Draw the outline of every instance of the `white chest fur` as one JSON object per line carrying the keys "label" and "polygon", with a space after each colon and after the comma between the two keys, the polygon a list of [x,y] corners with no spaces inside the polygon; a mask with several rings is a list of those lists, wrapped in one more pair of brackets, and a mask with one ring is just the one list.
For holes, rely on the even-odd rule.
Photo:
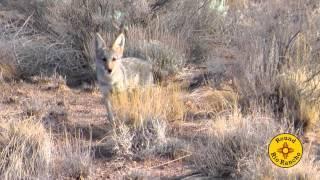
{"label": "white chest fur", "polygon": [[114,67],[114,71],[111,73],[112,89],[115,91],[122,91],[126,90],[127,86],[127,79],[125,70],[124,66],[120,63],[119,63]]}

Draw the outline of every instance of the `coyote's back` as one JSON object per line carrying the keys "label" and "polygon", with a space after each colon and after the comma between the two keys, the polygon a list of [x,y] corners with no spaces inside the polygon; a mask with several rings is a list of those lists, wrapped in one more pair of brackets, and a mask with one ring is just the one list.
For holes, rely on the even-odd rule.
{"label": "coyote's back", "polygon": [[111,48],[107,47],[105,42],[98,33],[96,36],[96,64],[97,78],[100,89],[103,95],[103,98],[106,104],[108,115],[110,120],[113,121],[113,116],[111,108],[110,98],[109,97],[111,92],[116,91],[121,91],[141,86],[150,85],[154,83],[152,68],[151,64],[143,60],[136,58],[131,57],[127,58],[122,58],[124,49],[125,42],[125,38],[124,34],[120,34],[116,39]]}

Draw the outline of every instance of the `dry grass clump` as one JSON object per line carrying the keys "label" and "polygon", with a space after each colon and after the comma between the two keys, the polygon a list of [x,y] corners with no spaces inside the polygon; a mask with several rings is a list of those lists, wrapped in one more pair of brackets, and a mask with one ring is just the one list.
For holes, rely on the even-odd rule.
{"label": "dry grass clump", "polygon": [[142,158],[153,153],[162,154],[168,154],[169,149],[165,147],[165,143],[171,146],[167,136],[167,121],[183,120],[185,112],[185,107],[181,95],[181,90],[175,86],[162,87],[158,86],[144,88],[138,89],[129,92],[125,92],[113,95],[112,100],[114,109],[119,120],[114,130],[113,138],[116,143],[116,149],[120,154],[129,155],[133,155],[136,157]]}
{"label": "dry grass clump", "polygon": [[186,42],[187,46],[187,52],[186,54],[188,62],[199,64],[206,61],[210,53],[215,47],[215,45],[220,44],[220,43],[225,44],[228,40],[228,36],[225,31],[221,27],[224,18],[218,12],[216,8],[212,8],[212,6],[215,2],[215,0],[185,0],[183,1],[170,1],[167,6],[163,6],[166,8],[159,9],[157,13],[159,15],[156,20],[160,27],[165,27],[174,35],[176,34]]}
{"label": "dry grass clump", "polygon": [[57,73],[67,76],[69,84],[73,85],[79,83],[79,81],[88,81],[94,79],[93,72],[91,65],[91,55],[89,46],[91,42],[91,35],[94,27],[92,17],[89,19],[87,12],[80,2],[72,1],[36,1],[28,2],[21,0],[18,2],[5,2],[7,9],[16,9],[25,16],[25,20],[24,24],[7,22],[2,23],[8,28],[1,29],[1,34],[14,44],[15,50],[15,55],[17,58],[17,64],[24,78],[35,75],[50,75]]}
{"label": "dry grass clump", "polygon": [[39,179],[47,178],[49,174],[49,166],[51,162],[52,158],[52,140],[50,136],[46,131],[46,130],[41,123],[42,122],[36,121],[32,118],[16,122],[1,123],[0,147],[1,151],[0,156],[0,169],[1,179]]}
{"label": "dry grass clump", "polygon": [[28,79],[27,81],[28,83],[32,83],[32,85],[39,86],[39,89],[42,91],[55,91],[55,90],[62,93],[70,90],[70,87],[67,86],[67,80],[63,77],[57,74],[53,74],[52,76],[34,76]]}
{"label": "dry grass clump", "polygon": [[16,62],[13,52],[11,51],[9,47],[12,46],[8,43],[10,42],[5,42],[0,40],[0,81],[7,81],[15,79],[18,77],[18,73],[17,69]]}
{"label": "dry grass clump", "polygon": [[2,83],[0,87],[0,103],[5,104],[9,104],[18,102],[15,100],[17,100],[17,96],[14,96],[12,87],[8,84],[10,83]]}
{"label": "dry grass clump", "polygon": [[44,111],[44,109],[45,107],[43,102],[37,99],[31,98],[26,98],[28,99],[24,99],[21,103],[23,113],[25,116],[32,117],[30,116],[40,117]]}
{"label": "dry grass clump", "polygon": [[118,124],[114,130],[112,137],[115,143],[113,150],[119,155],[126,157],[132,158],[136,160],[143,160],[150,157],[159,156],[173,158],[179,154],[180,150],[186,148],[186,143],[179,139],[170,137],[168,133],[168,124],[166,121],[159,119],[146,119],[143,123],[138,126],[131,126],[124,123]]}
{"label": "dry grass clump", "polygon": [[128,156],[137,159],[143,159],[149,155],[158,154],[165,154],[165,148],[162,147],[168,142],[167,133],[167,124],[165,121],[157,119],[147,119],[149,120],[144,120],[143,124],[136,127],[129,126],[123,123],[117,126],[112,137],[116,144],[114,150],[120,155]]}
{"label": "dry grass clump", "polygon": [[284,73],[279,76],[279,85],[280,97],[284,98],[288,101],[287,108],[289,114],[293,114],[294,117],[298,123],[304,127],[309,130],[314,130],[315,128],[319,128],[318,124],[320,115],[319,106],[320,108],[320,88],[319,83],[320,81],[317,68],[317,57],[313,57],[309,44],[311,42],[307,42],[305,34],[299,34],[295,43],[293,47],[294,51],[288,57],[291,62],[290,66],[284,70]]}
{"label": "dry grass clump", "polygon": [[174,85],[165,87],[154,85],[156,86],[134,89],[131,91],[127,91],[119,93],[115,93],[112,97],[114,111],[119,119],[123,121],[129,121],[129,123],[138,126],[144,123],[144,120],[156,118],[157,119],[162,119],[168,121],[183,120],[184,115],[185,111],[185,106],[183,102],[182,95],[181,91],[179,87]]}
{"label": "dry grass clump", "polygon": [[249,0],[227,0],[226,4],[231,8],[238,9],[244,8],[248,7],[249,3]]}
{"label": "dry grass clump", "polygon": [[287,101],[286,107],[288,112],[287,116],[291,116],[296,120],[297,126],[301,126],[305,128],[305,130],[315,130],[315,128],[319,128],[319,120],[320,114],[319,107],[320,109],[319,90],[319,84],[320,80],[318,76],[311,78],[310,77],[313,73],[304,68],[302,68],[295,71],[290,71],[285,74],[282,78],[280,86],[281,92],[280,96],[286,99]]}
{"label": "dry grass clump", "polygon": [[[0,121],[0,179],[60,179],[85,177],[90,174],[91,162],[90,145],[84,144],[78,136],[75,140],[63,134],[66,127],[66,121],[68,120],[66,108],[63,100],[56,96],[53,100],[46,97],[40,100],[39,97],[43,97],[46,93],[42,91],[33,91],[30,84],[24,83],[21,84],[7,83],[0,86],[3,93],[0,93],[1,103],[10,103],[4,98],[12,96],[18,96],[14,104],[7,104],[1,109],[4,114],[1,114]],[[64,81],[60,78],[43,78],[39,77],[33,79],[33,86],[38,86],[34,89],[41,88],[41,85],[54,84],[46,87],[46,89],[53,86],[64,87]],[[6,113],[6,105],[9,107],[10,113]],[[23,90],[19,89],[23,86]]]}
{"label": "dry grass clump", "polygon": [[195,118],[212,118],[212,117],[224,112],[228,112],[228,111],[233,109],[237,106],[238,102],[238,95],[232,90],[217,90],[207,87],[202,87],[204,88],[199,88],[193,91],[186,99],[187,103],[186,104],[188,108],[188,113],[192,113],[194,119]]}
{"label": "dry grass clump", "polygon": [[203,173],[212,177],[219,177],[228,178],[226,177],[240,178],[245,174],[250,174],[254,176],[256,172],[250,167],[251,163],[257,163],[253,160],[264,158],[268,148],[268,143],[273,137],[281,132],[292,132],[291,126],[285,120],[281,125],[272,118],[260,113],[252,114],[248,116],[243,116],[237,110],[228,116],[222,116],[215,121],[208,129],[204,135],[196,136],[194,143],[195,147],[193,161],[198,169]]}
{"label": "dry grass clump", "polygon": [[2,38],[6,39],[7,44],[10,44],[7,48],[14,58],[8,59],[2,63],[6,66],[5,67],[10,65],[17,75],[22,78],[27,79],[31,76],[38,75],[46,75],[50,76],[58,73],[68,77],[66,79],[74,78],[78,78],[79,74],[83,75],[85,77],[90,75],[90,68],[84,59],[81,50],[75,49],[72,43],[63,39],[58,38],[49,33],[47,34],[33,27],[30,19],[35,18],[35,15],[29,17],[29,19],[25,20],[24,25],[8,22],[4,25],[8,28],[0,29]]}
{"label": "dry grass clump", "polygon": [[154,69],[159,70],[165,71],[171,74],[177,72],[180,68],[184,66],[186,62],[186,58],[185,54],[187,50],[187,45],[183,38],[184,37],[179,37],[179,34],[173,34],[165,27],[159,27],[159,24],[152,24],[145,28],[133,26],[128,29],[128,40],[126,46],[125,56],[129,56],[136,57],[147,60],[153,64]]}
{"label": "dry grass clump", "polygon": [[71,138],[67,132],[65,132],[65,139],[61,143],[57,143],[55,150],[52,154],[54,158],[52,165],[52,177],[59,179],[71,178],[74,179],[82,179],[87,178],[90,174],[93,167],[92,161],[91,150],[91,146],[90,142],[86,143],[80,139],[82,138],[78,136],[75,138]]}
{"label": "dry grass clump", "polygon": [[129,155],[129,156],[133,155],[131,148],[133,143],[132,144],[133,136],[132,131],[130,128],[130,127],[123,123],[120,123],[114,130],[114,134],[113,132],[112,139],[114,140],[115,144],[114,148],[113,148],[116,153],[120,155],[125,155],[125,156]]}
{"label": "dry grass clump", "polygon": [[60,134],[64,129],[68,121],[68,114],[66,109],[62,101],[59,101],[55,104],[49,105],[49,106],[44,109],[46,109],[44,113],[42,113],[41,118],[43,124],[46,129],[52,131],[53,134],[56,133]]}
{"label": "dry grass clump", "polygon": [[310,155],[310,157],[307,156],[310,154],[304,154],[304,155],[297,165],[293,167],[284,169],[276,166],[269,160],[271,159],[261,157],[252,159],[250,161],[248,164],[248,169],[252,170],[243,174],[242,175],[242,179],[261,179],[265,180],[276,179],[304,179],[309,180],[314,179],[318,179],[320,178],[319,171],[320,166],[319,162],[314,159],[314,155]]}

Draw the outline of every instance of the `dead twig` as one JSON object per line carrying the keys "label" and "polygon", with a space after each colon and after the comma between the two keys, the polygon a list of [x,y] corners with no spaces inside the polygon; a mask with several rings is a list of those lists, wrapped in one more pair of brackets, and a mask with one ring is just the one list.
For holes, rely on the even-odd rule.
{"label": "dead twig", "polygon": [[147,168],[149,170],[156,168],[157,168],[170,164],[175,162],[186,158],[191,156],[193,154],[188,154],[184,156],[178,158],[164,163],[154,166]]}
{"label": "dead twig", "polygon": [[29,17],[28,15],[28,17],[25,21],[21,27],[16,33],[17,34],[15,34],[13,39],[17,39],[16,38],[23,29],[27,24],[30,20],[33,15],[34,15],[34,10]]}

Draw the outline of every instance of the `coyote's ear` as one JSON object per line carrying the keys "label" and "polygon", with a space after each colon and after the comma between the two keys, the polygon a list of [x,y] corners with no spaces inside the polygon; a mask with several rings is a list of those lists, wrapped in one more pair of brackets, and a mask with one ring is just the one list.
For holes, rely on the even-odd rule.
{"label": "coyote's ear", "polygon": [[125,37],[123,33],[121,33],[116,39],[113,45],[112,44],[112,49],[116,54],[117,52],[118,56],[122,57],[124,50],[125,41]]}
{"label": "coyote's ear", "polygon": [[96,35],[96,38],[95,43],[96,51],[102,49],[104,49],[106,46],[105,42],[102,37],[98,32]]}

